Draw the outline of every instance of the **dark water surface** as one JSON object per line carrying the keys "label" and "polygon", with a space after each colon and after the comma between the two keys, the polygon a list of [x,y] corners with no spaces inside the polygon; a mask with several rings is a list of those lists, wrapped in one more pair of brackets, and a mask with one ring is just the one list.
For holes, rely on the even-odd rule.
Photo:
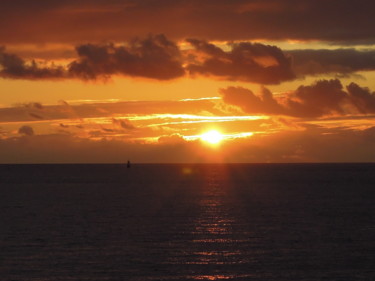
{"label": "dark water surface", "polygon": [[44,281],[49,280],[229,280],[310,280],[375,281],[375,164],[233,164],[229,165],[133,165],[129,170],[123,165],[0,165],[0,280]]}

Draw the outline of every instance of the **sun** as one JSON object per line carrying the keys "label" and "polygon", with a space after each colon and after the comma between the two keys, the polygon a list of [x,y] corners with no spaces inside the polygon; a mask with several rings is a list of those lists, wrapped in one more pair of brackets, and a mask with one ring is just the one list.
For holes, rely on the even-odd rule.
{"label": "sun", "polygon": [[213,145],[218,144],[223,140],[223,135],[219,132],[216,130],[211,130],[207,132],[202,134],[200,137],[201,140],[205,142]]}

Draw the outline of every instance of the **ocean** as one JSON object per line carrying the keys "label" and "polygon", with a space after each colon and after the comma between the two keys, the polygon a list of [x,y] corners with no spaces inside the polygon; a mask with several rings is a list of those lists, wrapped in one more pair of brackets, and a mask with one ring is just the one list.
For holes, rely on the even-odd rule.
{"label": "ocean", "polygon": [[98,164],[44,165],[0,165],[0,281],[27,281],[116,280],[133,281],[166,280],[233,280],[302,281],[335,280],[339,281],[375,280],[375,164],[142,164],[134,164],[128,169],[125,164]]}

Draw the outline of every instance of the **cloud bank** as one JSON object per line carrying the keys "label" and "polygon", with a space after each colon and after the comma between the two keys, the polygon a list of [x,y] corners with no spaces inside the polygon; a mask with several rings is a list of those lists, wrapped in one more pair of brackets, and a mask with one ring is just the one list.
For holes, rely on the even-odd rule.
{"label": "cloud bank", "polygon": [[341,83],[337,78],[330,80],[318,80],[315,84],[307,86],[300,86],[295,91],[284,94],[282,99],[276,99],[268,89],[262,88],[260,95],[255,95],[251,90],[241,87],[230,87],[220,90],[224,102],[241,108],[245,112],[249,114],[259,114],[282,115],[307,118],[335,115],[360,114],[371,114],[375,113],[375,92],[371,92],[368,88],[361,87],[355,83],[351,83],[344,89]]}
{"label": "cloud bank", "polygon": [[229,52],[205,41],[194,39],[188,39],[187,42],[191,44],[193,50],[181,50],[176,43],[167,39],[163,34],[154,36],[151,35],[145,39],[135,39],[123,45],[107,44],[84,44],[76,47],[78,58],[74,60],[65,67],[44,66],[33,61],[27,63],[17,55],[6,53],[4,48],[0,49],[0,77],[15,79],[60,79],[64,78],[88,80],[103,79],[109,78],[113,75],[147,78],[159,80],[168,80],[185,76],[189,73],[195,75],[209,76],[219,79],[233,80],[267,84],[276,84],[296,78],[291,68],[291,59],[287,56],[277,47],[257,43],[253,44],[246,42],[231,44]]}
{"label": "cloud bank", "polygon": [[335,0],[331,1],[317,0],[194,0],[187,1],[183,0],[166,1],[154,0],[113,0],[109,1],[95,0],[51,0],[47,1],[5,0],[0,2],[0,9],[3,13],[0,22],[0,44],[17,43],[65,42],[74,43],[102,40],[120,41],[130,39],[139,34],[156,33],[165,33],[173,39],[196,38],[205,38],[209,40],[220,40],[283,39],[310,40],[314,39],[341,42],[361,41],[370,43],[375,41],[373,14],[373,1],[367,0]]}
{"label": "cloud bank", "polygon": [[205,76],[220,80],[238,81],[262,84],[278,84],[311,75],[321,75],[326,74],[338,77],[349,76],[361,71],[375,71],[375,51],[371,49],[364,50],[350,49],[336,49],[332,50],[324,49],[317,50],[305,49],[284,51],[278,47],[259,43],[243,42],[228,43],[220,47],[205,40],[189,39],[185,41],[188,45],[182,45],[169,39],[163,34],[151,35],[143,39],[137,38],[121,44],[109,43],[97,44],[91,43],[76,45],[77,58],[71,60],[69,64],[60,66],[52,62],[38,61],[34,60],[26,61],[17,55],[6,52],[5,47],[0,47],[0,77],[11,79],[26,79],[30,80],[53,79],[78,79],[85,80],[108,79],[115,75],[145,78],[157,80],[168,80],[185,77]]}

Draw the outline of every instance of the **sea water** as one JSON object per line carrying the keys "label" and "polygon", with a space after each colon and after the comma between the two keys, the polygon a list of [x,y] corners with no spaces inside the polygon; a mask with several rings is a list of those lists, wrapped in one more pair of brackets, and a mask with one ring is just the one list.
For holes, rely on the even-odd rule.
{"label": "sea water", "polygon": [[300,281],[335,280],[375,280],[375,164],[224,164],[132,165],[129,169],[125,165],[0,165],[0,280],[41,281],[54,280],[129,280],[133,281],[160,280],[296,280]]}

